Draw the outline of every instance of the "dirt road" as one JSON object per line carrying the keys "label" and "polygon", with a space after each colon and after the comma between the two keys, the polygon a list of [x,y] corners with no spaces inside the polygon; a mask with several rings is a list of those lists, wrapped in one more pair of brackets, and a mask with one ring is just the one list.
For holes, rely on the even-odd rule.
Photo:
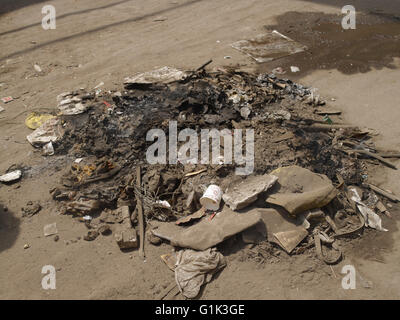
{"label": "dirt road", "polygon": [[[0,105],[6,110],[0,113],[0,173],[16,164],[27,169],[28,174],[20,183],[0,188],[0,299],[95,299],[153,299],[175,279],[158,256],[171,250],[171,246],[150,247],[146,262],[141,261],[136,252],[121,253],[111,238],[103,237],[91,243],[81,240],[86,230],[84,225],[68,216],[59,215],[48,191],[60,174],[61,164],[55,156],[44,169],[42,156],[33,150],[25,138],[31,132],[23,123],[30,111],[53,111],[59,93],[83,87],[91,89],[102,81],[105,89],[120,88],[124,76],[166,65],[184,69],[194,69],[212,58],[213,66],[238,66],[244,70],[269,71],[278,66],[288,68],[292,64],[300,68],[300,73],[284,75],[297,81],[317,88],[333,107],[342,110],[346,122],[379,130],[378,147],[400,150],[399,104],[400,70],[399,29],[400,5],[393,1],[353,1],[361,25],[351,34],[347,33],[344,40],[339,36],[341,9],[346,1],[310,0],[306,1],[284,0],[280,1],[194,0],[161,1],[107,0],[91,1],[56,0],[52,2],[57,11],[57,29],[44,31],[41,26],[43,1],[6,1],[0,12],[0,96],[13,96],[15,101]],[[202,299],[400,299],[400,271],[398,267],[400,238],[398,212],[387,224],[388,233],[367,232],[368,237],[354,242],[343,263],[332,268],[321,263],[313,256],[281,257],[280,262],[259,266],[242,258],[239,251],[232,250],[228,256],[228,266],[201,294]],[[249,38],[263,32],[267,28],[274,28],[311,47],[311,52],[260,65],[229,46],[232,42]],[[400,194],[400,172],[378,167],[370,178],[377,184]],[[344,264],[354,264],[359,275],[356,290],[342,290],[340,270]],[[45,291],[41,288],[42,268],[46,265],[55,265],[57,272],[57,289]],[[27,202],[40,200],[43,210],[31,218],[21,218],[21,209]],[[57,221],[60,240],[56,242],[43,236],[43,225]],[[325,39],[327,48],[318,44],[318,39]],[[42,72],[35,71],[34,64],[40,65]]]}

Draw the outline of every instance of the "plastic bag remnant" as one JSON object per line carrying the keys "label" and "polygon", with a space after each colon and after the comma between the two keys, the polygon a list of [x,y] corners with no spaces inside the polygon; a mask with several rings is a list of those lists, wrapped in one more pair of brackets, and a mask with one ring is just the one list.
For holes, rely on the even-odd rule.
{"label": "plastic bag remnant", "polygon": [[55,116],[50,114],[39,114],[35,112],[33,112],[29,114],[25,121],[26,126],[31,129],[34,130],[38,128],[43,125],[46,121],[50,119],[55,118]]}
{"label": "plastic bag remnant", "polygon": [[179,251],[177,255],[177,260],[175,270],[175,279],[180,292],[187,298],[192,299],[196,297],[199,293],[202,285],[211,281],[213,275],[218,271],[222,269],[226,266],[226,261],[223,255],[214,248],[211,248],[204,251],[196,251],[189,249]]}
{"label": "plastic bag remnant", "polygon": [[371,209],[362,202],[360,197],[356,189],[352,187],[349,188],[349,189],[351,193],[351,199],[356,202],[358,208],[365,220],[365,226],[370,227],[376,229],[380,231],[388,231],[388,230],[382,227],[382,222],[380,217]]}
{"label": "plastic bag remnant", "polygon": [[42,124],[42,125],[27,136],[27,140],[34,146],[41,146],[49,143],[50,142],[54,142],[58,140],[61,136],[61,130],[59,127],[59,120],[56,118],[51,118]]}

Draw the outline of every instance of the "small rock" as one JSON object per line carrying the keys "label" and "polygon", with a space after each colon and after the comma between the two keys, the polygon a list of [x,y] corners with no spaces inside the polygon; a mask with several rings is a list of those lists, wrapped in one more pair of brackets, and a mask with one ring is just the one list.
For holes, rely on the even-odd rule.
{"label": "small rock", "polygon": [[106,225],[103,225],[98,228],[98,232],[102,234],[103,235],[108,235],[112,233],[110,226]]}
{"label": "small rock", "polygon": [[290,67],[291,71],[291,72],[296,73],[294,72],[298,72],[301,70],[296,66],[292,66]]}
{"label": "small rock", "polygon": [[10,172],[1,176],[0,177],[0,182],[2,182],[6,183],[16,181],[20,179],[22,175],[22,171],[20,170],[17,170]]}
{"label": "small rock", "polygon": [[39,202],[35,202],[29,201],[25,207],[21,208],[23,218],[24,217],[30,217],[38,213],[42,208]]}
{"label": "small rock", "polygon": [[153,234],[150,232],[148,232],[147,235],[147,240],[148,240],[150,244],[157,246],[161,244],[162,242],[162,240],[158,237],[157,237]]}
{"label": "small rock", "polygon": [[99,232],[94,230],[91,230],[87,232],[89,233],[82,238],[87,241],[92,241],[96,239],[99,235]]}
{"label": "small rock", "polygon": [[30,248],[30,245],[29,244],[25,244],[24,247],[24,249],[26,249]]}
{"label": "small rock", "polygon": [[126,230],[120,231],[115,234],[115,239],[120,249],[124,249],[137,248],[138,244],[137,238],[137,234],[135,229],[128,229]]}
{"label": "small rock", "polygon": [[59,236],[57,235],[52,239],[56,242],[59,240]]}
{"label": "small rock", "polygon": [[41,67],[39,65],[35,64],[34,67],[35,71],[37,71],[39,73],[43,72],[42,71]]}
{"label": "small rock", "polygon": [[249,116],[251,112],[250,108],[246,107],[244,107],[240,109],[240,113],[242,118],[247,119],[248,119]]}
{"label": "small rock", "polygon": [[244,208],[253,202],[256,201],[259,194],[268,190],[279,179],[275,176],[271,175],[264,175],[260,176],[253,176],[246,179],[228,188],[222,198],[229,207],[233,210],[239,210]]}

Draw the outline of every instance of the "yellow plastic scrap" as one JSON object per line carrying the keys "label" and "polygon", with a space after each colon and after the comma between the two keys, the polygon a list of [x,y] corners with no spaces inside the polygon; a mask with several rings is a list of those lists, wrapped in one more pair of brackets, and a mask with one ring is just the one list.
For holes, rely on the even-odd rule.
{"label": "yellow plastic scrap", "polygon": [[38,128],[44,123],[50,119],[55,118],[55,116],[50,114],[39,114],[35,112],[33,112],[29,114],[25,121],[26,126],[31,129],[34,130]]}

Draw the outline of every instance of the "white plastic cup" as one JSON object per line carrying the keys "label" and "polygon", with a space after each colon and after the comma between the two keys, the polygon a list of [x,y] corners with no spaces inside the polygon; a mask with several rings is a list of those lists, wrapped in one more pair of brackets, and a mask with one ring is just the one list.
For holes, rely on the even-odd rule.
{"label": "white plastic cup", "polygon": [[206,190],[200,200],[201,205],[206,209],[215,211],[219,209],[220,203],[222,196],[223,193],[221,189],[216,185],[210,185]]}

